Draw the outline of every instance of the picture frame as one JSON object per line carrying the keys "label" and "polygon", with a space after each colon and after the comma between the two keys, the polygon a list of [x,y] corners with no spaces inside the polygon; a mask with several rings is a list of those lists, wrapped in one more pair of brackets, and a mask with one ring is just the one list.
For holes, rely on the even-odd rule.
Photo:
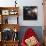
{"label": "picture frame", "polygon": [[23,20],[37,20],[37,18],[38,14],[37,16],[38,11],[37,6],[23,6]]}
{"label": "picture frame", "polygon": [[9,13],[11,15],[16,15],[18,12],[15,10],[10,10]]}
{"label": "picture frame", "polygon": [[2,15],[9,15],[9,10],[2,10]]}

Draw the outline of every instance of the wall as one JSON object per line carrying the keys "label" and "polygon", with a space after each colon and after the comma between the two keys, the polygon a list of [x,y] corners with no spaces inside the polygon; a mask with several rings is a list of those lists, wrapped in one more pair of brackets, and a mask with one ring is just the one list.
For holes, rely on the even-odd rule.
{"label": "wall", "polygon": [[24,34],[27,30],[28,28],[32,28],[35,33],[36,33],[38,38],[41,43],[43,43],[43,34],[42,27],[40,26],[21,26],[19,33],[19,38],[21,43],[22,37],[23,39]]}
{"label": "wall", "polygon": [[[20,14],[19,21],[20,19],[19,24],[22,26],[43,26],[43,19],[44,15],[43,17],[43,11],[42,0],[19,0],[21,1],[18,0],[20,7],[19,11],[20,9],[19,14]],[[23,21],[23,9],[22,11],[23,7],[24,6],[37,6],[38,8],[38,13],[37,17],[38,15],[38,20],[34,21],[30,20],[31,21]]]}
{"label": "wall", "polygon": [[[42,4],[43,0],[17,0],[17,1],[19,5],[19,16],[20,14],[19,18],[19,22],[20,26],[43,26],[43,16],[44,18],[43,13],[43,8]],[[37,17],[38,15],[38,20],[34,21],[29,20],[31,21],[23,21],[23,6],[37,6],[38,8],[38,13]],[[14,1],[16,0],[8,0],[10,1],[6,0],[0,0],[0,6],[2,7],[6,6],[4,7],[15,6],[15,2]]]}
{"label": "wall", "polygon": [[0,6],[3,7],[10,7],[15,6],[15,5],[14,1],[16,0],[0,0]]}

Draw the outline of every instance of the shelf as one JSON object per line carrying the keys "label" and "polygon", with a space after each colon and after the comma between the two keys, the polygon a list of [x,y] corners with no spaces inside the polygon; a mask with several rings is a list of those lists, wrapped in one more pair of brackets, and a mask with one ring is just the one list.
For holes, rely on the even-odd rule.
{"label": "shelf", "polygon": [[[1,32],[0,37],[2,38],[0,39],[0,46],[18,46],[18,42],[20,41],[17,39],[17,42],[15,38],[15,41],[14,41],[14,38],[16,33],[16,37],[18,37],[17,33],[18,34],[18,32],[20,28],[19,24],[18,24],[18,17],[19,17],[18,10],[19,10],[19,7],[0,7],[0,32]],[[9,33],[9,35],[7,34],[7,32],[6,33],[7,35],[8,35],[7,37],[8,37],[8,39],[10,39],[8,42],[7,40],[5,41],[5,39],[2,39],[3,37],[2,36],[4,35],[4,37],[6,37],[4,34],[4,31],[9,31],[8,29],[10,29],[11,32],[9,33],[9,32],[8,33]],[[11,35],[10,34],[13,31],[14,33],[11,34]],[[12,34],[14,37],[12,37]],[[11,37],[9,38],[9,36],[11,36]],[[10,38],[13,38],[13,39],[10,39]],[[13,34],[14,34],[14,35]]]}
{"label": "shelf", "polygon": [[19,7],[0,7],[0,14],[5,15],[17,15],[18,17],[18,13]]}
{"label": "shelf", "polygon": [[20,7],[0,7],[0,10],[12,9],[18,9]]}
{"label": "shelf", "polygon": [[[18,14],[19,7],[0,7],[0,15],[1,17],[0,17],[0,20],[1,21],[0,24],[18,24],[18,16],[20,15]],[[13,16],[14,18],[12,18]],[[16,17],[17,16],[17,17]],[[9,18],[10,17],[10,18]],[[16,18],[16,19],[15,18]],[[11,22],[10,22],[11,21]]]}
{"label": "shelf", "polygon": [[13,32],[15,28],[18,32],[19,31],[20,27],[17,23],[16,25],[14,24],[2,24],[0,25],[1,27],[1,31],[6,28],[9,28],[13,30]]}
{"label": "shelf", "polygon": [[15,42],[2,42],[3,44],[3,46],[18,46],[18,42],[17,41]]}
{"label": "shelf", "polygon": [[2,41],[0,43],[1,46],[18,46],[18,43],[20,42],[16,41],[4,41],[6,42]]}
{"label": "shelf", "polygon": [[[11,41],[3,41],[4,43],[14,43],[12,42],[16,43],[14,42],[19,42],[19,40],[14,40],[16,41],[9,40]],[[2,42],[2,41],[1,41],[1,42]]]}

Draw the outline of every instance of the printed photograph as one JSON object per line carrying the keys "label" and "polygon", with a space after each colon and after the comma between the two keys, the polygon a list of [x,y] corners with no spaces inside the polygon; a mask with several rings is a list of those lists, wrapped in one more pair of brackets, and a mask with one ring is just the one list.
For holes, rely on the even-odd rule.
{"label": "printed photograph", "polygon": [[38,17],[37,12],[37,6],[24,6],[23,9],[23,20],[37,20],[37,15]]}

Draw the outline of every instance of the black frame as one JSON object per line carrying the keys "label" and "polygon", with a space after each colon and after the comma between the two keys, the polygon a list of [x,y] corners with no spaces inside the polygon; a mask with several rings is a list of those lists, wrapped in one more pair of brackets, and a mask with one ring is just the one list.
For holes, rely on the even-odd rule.
{"label": "black frame", "polygon": [[[39,15],[37,15],[38,11],[37,6],[23,6],[23,20],[37,20],[37,16]],[[33,12],[36,10],[37,12]]]}

